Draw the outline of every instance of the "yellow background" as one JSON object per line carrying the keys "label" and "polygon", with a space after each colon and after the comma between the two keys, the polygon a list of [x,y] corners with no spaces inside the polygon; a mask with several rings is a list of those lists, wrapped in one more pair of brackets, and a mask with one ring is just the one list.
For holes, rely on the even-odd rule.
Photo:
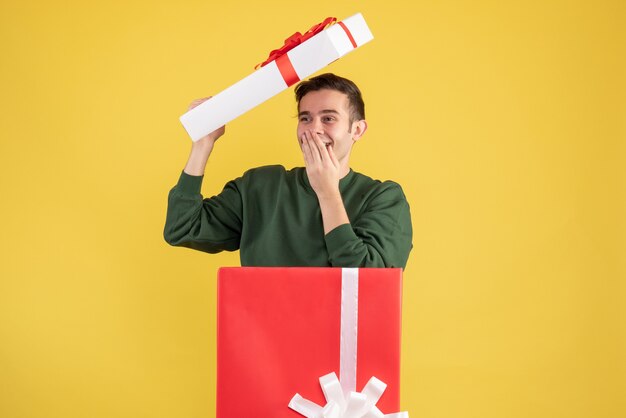
{"label": "yellow background", "polygon": [[[0,418],[209,417],[215,413],[215,274],[218,266],[238,265],[238,254],[211,255],[168,246],[162,239],[167,194],[184,166],[191,144],[178,120],[192,99],[216,93],[245,76],[292,32],[307,29],[327,16],[343,18],[362,11],[376,39],[333,64],[327,69],[355,80],[364,92],[370,129],[353,153],[352,168],[378,178],[401,182],[413,210],[414,247],[405,276],[403,332],[402,405],[415,418],[626,417],[626,64],[625,1],[388,1],[334,2],[249,1],[239,2],[134,0],[106,2],[74,1],[58,2],[2,0],[0,11],[0,166],[1,171],[0,294]],[[206,196],[220,191],[223,184],[250,167],[267,164],[302,165],[296,139],[292,88],[229,124],[213,155],[203,189]]]}

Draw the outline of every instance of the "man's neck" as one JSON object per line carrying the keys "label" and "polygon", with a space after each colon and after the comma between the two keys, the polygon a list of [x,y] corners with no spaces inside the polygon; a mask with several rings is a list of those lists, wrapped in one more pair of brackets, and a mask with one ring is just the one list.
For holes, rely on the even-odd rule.
{"label": "man's neck", "polygon": [[340,179],[342,179],[346,177],[349,174],[350,170],[349,166],[348,165],[344,166],[342,164],[341,170],[339,174]]}

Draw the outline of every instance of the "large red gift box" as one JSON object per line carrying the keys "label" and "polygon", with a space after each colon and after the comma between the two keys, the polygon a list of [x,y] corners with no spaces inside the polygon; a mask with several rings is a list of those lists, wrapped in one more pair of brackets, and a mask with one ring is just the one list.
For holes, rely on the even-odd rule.
{"label": "large red gift box", "polygon": [[[360,391],[372,375],[389,385],[376,405],[384,413],[399,411],[402,270],[373,268],[353,269],[329,268],[268,268],[244,267],[240,268],[220,268],[218,275],[217,381],[217,418],[302,418],[287,406],[296,393],[322,406],[325,402],[318,378],[332,372],[338,375],[346,391],[345,383],[350,381],[350,362],[356,369],[356,382],[352,376],[352,390]],[[356,355],[346,355],[346,341],[352,339],[344,330],[351,314],[346,311],[354,311],[354,347]],[[356,276],[357,280],[351,291],[345,278]]]}

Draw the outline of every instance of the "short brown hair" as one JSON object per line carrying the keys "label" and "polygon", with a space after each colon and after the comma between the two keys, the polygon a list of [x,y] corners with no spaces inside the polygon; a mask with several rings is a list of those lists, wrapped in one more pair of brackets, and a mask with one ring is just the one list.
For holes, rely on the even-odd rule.
{"label": "short brown hair", "polygon": [[361,92],[354,82],[345,78],[336,75],[331,73],[325,73],[298,84],[295,89],[296,100],[298,107],[302,98],[310,92],[326,89],[339,91],[347,95],[349,101],[350,115],[350,123],[365,119],[365,114],[364,103]]}

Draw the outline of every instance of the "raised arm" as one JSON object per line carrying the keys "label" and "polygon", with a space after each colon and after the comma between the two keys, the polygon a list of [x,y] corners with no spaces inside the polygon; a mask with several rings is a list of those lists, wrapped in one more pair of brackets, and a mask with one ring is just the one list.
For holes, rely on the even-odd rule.
{"label": "raised arm", "polygon": [[[208,159],[212,152],[216,140],[224,134],[226,127],[222,127],[192,144],[192,148],[186,165],[176,185],[169,193],[166,221],[164,231],[164,238],[170,245],[187,247],[212,253],[224,250],[232,251],[239,248],[240,237],[242,224],[241,213],[241,197],[236,181],[229,182],[220,194],[209,199],[203,199],[200,190]],[[210,98],[204,98],[191,102],[190,109]]]}

